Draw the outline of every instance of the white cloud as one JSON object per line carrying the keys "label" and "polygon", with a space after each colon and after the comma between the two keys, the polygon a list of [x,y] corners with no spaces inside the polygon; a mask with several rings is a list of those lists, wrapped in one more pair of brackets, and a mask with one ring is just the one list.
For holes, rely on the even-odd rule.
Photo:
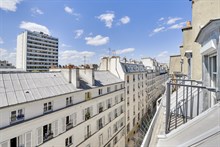
{"label": "white cloud", "polygon": [[130,22],[130,18],[127,16],[123,17],[120,19],[120,21],[122,24],[126,24]]}
{"label": "white cloud", "polygon": [[32,11],[33,15],[40,15],[44,14],[44,12],[38,8],[36,7],[32,8],[31,9],[31,13]]}
{"label": "white cloud", "polygon": [[84,31],[83,29],[79,29],[74,32],[75,34],[75,39],[77,39],[81,37],[83,35]]}
{"label": "white cloud", "polygon": [[163,63],[169,63],[170,55],[168,51],[163,51],[159,53],[156,58],[158,62]]}
{"label": "white cloud", "polygon": [[169,29],[180,29],[184,27],[186,23],[187,22],[181,22],[177,24],[175,24],[173,25],[168,28]]}
{"label": "white cloud", "polygon": [[[67,6],[65,6],[64,9],[65,12],[72,15],[79,17],[81,15],[79,14],[74,12],[74,9]],[[77,20],[79,19],[78,17]]]}
{"label": "white cloud", "polygon": [[101,14],[100,16],[96,17],[103,22],[105,22],[106,27],[111,28],[112,27],[112,23],[113,23],[115,17],[114,12],[107,12],[109,13]]}
{"label": "white cloud", "polygon": [[25,29],[31,31],[43,32],[49,35],[50,35],[50,33],[49,29],[45,26],[31,22],[22,21],[19,27],[22,29]]}
{"label": "white cloud", "polygon": [[71,46],[63,43],[62,42],[61,47],[71,47]]}
{"label": "white cloud", "polygon": [[87,41],[86,44],[96,46],[98,46],[106,44],[109,42],[109,37],[104,37],[100,35],[98,35],[94,37],[86,37],[85,40]]}
{"label": "white cloud", "polygon": [[165,30],[165,27],[158,27],[160,28],[156,28],[152,31],[155,33],[158,33]]}
{"label": "white cloud", "polygon": [[0,44],[4,44],[4,42],[2,38],[0,36]]}
{"label": "white cloud", "polygon": [[93,52],[85,51],[69,50],[63,50],[65,51],[61,51],[59,57],[59,61],[62,65],[71,63],[72,64],[82,64],[83,62],[83,58],[84,56],[88,59],[94,56],[96,54]]}
{"label": "white cloud", "polygon": [[135,48],[125,48],[127,49],[117,50],[116,49],[116,54],[120,55],[121,54],[131,53],[131,52],[135,51]]}
{"label": "white cloud", "polygon": [[17,8],[17,4],[18,4],[23,0],[0,0],[0,9],[7,11],[11,11],[15,12]]}
{"label": "white cloud", "polygon": [[169,17],[167,23],[167,25],[170,25],[176,23],[176,21],[181,20],[183,19],[179,17],[171,18],[173,17]]}
{"label": "white cloud", "polygon": [[64,8],[65,12],[66,12],[70,14],[73,14],[74,11],[72,10],[74,9],[67,6]]}
{"label": "white cloud", "polygon": [[158,20],[161,21],[165,20],[164,19],[164,17],[162,17]]}
{"label": "white cloud", "polygon": [[0,49],[0,58],[1,60],[5,60],[8,61],[14,65],[15,65],[16,61],[16,52],[9,52],[8,50],[1,48]]}

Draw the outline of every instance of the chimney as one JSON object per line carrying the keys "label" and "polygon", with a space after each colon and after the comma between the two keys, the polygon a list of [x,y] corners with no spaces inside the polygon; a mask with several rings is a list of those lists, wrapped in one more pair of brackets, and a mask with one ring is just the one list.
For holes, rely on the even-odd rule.
{"label": "chimney", "polygon": [[86,81],[87,82],[91,85],[94,86],[95,85],[94,70],[93,68],[88,68],[84,67],[84,68],[79,69],[79,77]]}
{"label": "chimney", "polygon": [[99,69],[102,70],[109,70],[109,57],[103,57],[101,60],[100,66]]}
{"label": "chimney", "polygon": [[73,84],[76,88],[79,88],[79,69],[77,68],[57,68],[53,69],[50,69],[50,71],[60,71],[63,76],[68,82],[69,83]]}
{"label": "chimney", "polygon": [[186,23],[186,27],[191,27],[191,21],[187,21]]}

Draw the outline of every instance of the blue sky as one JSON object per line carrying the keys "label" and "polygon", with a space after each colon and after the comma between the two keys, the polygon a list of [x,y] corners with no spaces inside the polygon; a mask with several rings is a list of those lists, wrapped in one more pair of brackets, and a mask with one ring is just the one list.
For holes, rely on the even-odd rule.
{"label": "blue sky", "polygon": [[76,65],[83,64],[83,56],[86,56],[86,63],[99,63],[101,57],[109,54],[109,48],[117,55],[138,60],[142,57],[151,57],[155,58],[161,62],[169,62],[169,55],[178,54],[180,46],[182,42],[182,37],[181,28],[185,26],[185,22],[191,19],[191,2],[187,0],[0,0],[0,60],[5,59],[15,64],[16,52],[16,36],[26,29],[45,32],[55,37],[59,38],[59,64],[66,64],[71,63]]}

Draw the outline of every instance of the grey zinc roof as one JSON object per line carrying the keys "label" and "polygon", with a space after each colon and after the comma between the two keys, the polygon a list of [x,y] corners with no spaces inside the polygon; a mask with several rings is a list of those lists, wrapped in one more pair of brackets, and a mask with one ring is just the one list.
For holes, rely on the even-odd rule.
{"label": "grey zinc roof", "polygon": [[94,72],[95,78],[95,86],[100,86],[107,85],[115,83],[123,82],[123,81],[108,71],[96,71]]}
{"label": "grey zinc roof", "polygon": [[125,63],[121,63],[122,66],[125,73],[141,72],[145,72],[146,71],[146,67],[142,64],[137,64]]}
{"label": "grey zinc roof", "polygon": [[[61,72],[57,72],[37,73],[25,73],[19,72],[17,73],[11,72],[7,73],[4,73],[0,74],[0,108],[8,106],[37,100],[58,95],[64,94],[80,90],[75,87],[70,83],[69,84],[63,76],[62,76]],[[90,89],[90,88],[102,86],[120,82],[124,82],[108,71],[95,71],[94,74],[95,80],[95,84],[94,86],[90,85],[82,79],[80,79],[80,85],[83,85],[79,88],[84,89]]]}
{"label": "grey zinc roof", "polygon": [[73,85],[68,83],[61,74],[61,73],[56,72],[53,72],[49,73],[6,73],[0,74],[0,108],[3,107],[16,104],[32,101],[49,97],[66,93],[75,91],[77,90]]}

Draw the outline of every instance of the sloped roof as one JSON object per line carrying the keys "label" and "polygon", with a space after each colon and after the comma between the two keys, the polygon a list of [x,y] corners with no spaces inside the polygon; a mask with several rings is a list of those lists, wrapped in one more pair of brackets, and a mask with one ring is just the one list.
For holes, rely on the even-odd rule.
{"label": "sloped roof", "polygon": [[6,73],[0,74],[0,108],[3,107],[16,104],[37,100],[62,94],[72,92],[77,90],[73,85],[67,82],[61,74],[62,73],[55,72],[51,72],[53,73]]}

